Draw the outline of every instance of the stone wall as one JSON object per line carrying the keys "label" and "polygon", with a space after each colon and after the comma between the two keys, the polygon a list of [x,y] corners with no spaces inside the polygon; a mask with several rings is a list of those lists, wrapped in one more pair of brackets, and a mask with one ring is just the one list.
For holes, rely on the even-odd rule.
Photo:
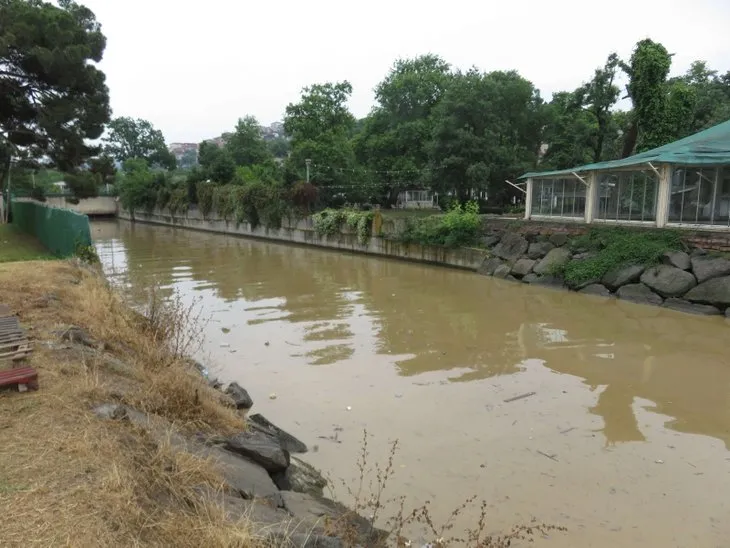
{"label": "stone wall", "polygon": [[297,244],[303,244],[326,248],[449,266],[471,270],[476,270],[487,255],[487,250],[472,248],[452,248],[402,243],[387,237],[397,231],[396,221],[384,219],[381,236],[373,235],[366,245],[361,244],[356,233],[343,227],[340,233],[332,236],[320,236],[314,228],[311,218],[289,221],[283,220],[281,228],[275,229],[262,226],[251,227],[249,223],[222,219],[214,211],[204,218],[198,210],[192,210],[185,214],[172,215],[166,210],[156,210],[150,213],[136,211],[133,216],[128,211],[120,209],[118,217],[123,219],[224,234],[236,235]]}
{"label": "stone wall", "polygon": [[655,305],[691,313],[707,315],[725,315],[730,318],[730,260],[723,257],[710,255],[705,249],[696,247],[688,253],[683,251],[669,251],[663,255],[661,264],[648,267],[637,265],[623,265],[608,271],[604,276],[570,287],[566,286],[564,280],[553,275],[555,271],[569,262],[588,259],[594,254],[589,251],[573,250],[569,244],[568,232],[554,232],[549,236],[531,230],[526,233],[505,230],[486,237],[484,242],[490,249],[491,256],[485,259],[477,270],[480,274],[519,282],[574,290],[582,293],[609,297],[613,296],[638,303]]}

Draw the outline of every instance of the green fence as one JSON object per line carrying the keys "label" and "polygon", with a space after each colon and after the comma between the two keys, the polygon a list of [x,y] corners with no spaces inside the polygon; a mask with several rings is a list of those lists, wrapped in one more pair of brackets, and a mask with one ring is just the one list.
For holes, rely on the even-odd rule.
{"label": "green fence", "polygon": [[59,257],[66,257],[74,254],[78,245],[91,246],[91,234],[88,216],[80,214],[70,210],[48,207],[37,202],[12,200],[11,205],[12,223],[27,233],[34,236],[51,252]]}

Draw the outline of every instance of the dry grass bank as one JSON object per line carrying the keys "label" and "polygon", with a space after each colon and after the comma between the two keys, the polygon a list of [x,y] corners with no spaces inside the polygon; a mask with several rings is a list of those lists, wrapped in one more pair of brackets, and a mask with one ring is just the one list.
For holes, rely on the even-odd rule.
{"label": "dry grass bank", "polygon": [[[247,523],[230,523],[217,505],[200,493],[203,486],[210,493],[220,489],[223,482],[212,463],[153,441],[145,431],[129,422],[100,420],[90,410],[97,403],[115,401],[161,415],[183,430],[226,432],[244,428],[242,421],[185,361],[173,357],[162,340],[141,317],[129,310],[98,276],[68,261],[6,263],[0,266],[0,303],[8,304],[32,339],[33,353],[26,362],[39,371],[40,391],[24,393],[0,392],[0,528],[3,546],[254,546]],[[58,332],[70,325],[82,326],[100,344],[101,349],[62,341]]]}

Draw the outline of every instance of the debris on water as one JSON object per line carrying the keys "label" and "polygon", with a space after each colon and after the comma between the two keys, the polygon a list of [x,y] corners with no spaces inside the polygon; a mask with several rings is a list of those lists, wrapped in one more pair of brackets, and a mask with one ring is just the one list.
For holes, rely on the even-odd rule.
{"label": "debris on water", "polygon": [[509,398],[505,399],[504,401],[505,403],[509,403],[515,401],[529,397],[530,397],[536,394],[536,392],[528,392],[523,394]]}
{"label": "debris on water", "polygon": [[230,328],[222,327],[221,330],[224,334],[230,333]]}
{"label": "debris on water", "polygon": [[558,460],[556,457],[556,455],[551,455],[539,450],[537,450],[537,453],[556,462],[558,462]]}
{"label": "debris on water", "polygon": [[571,427],[567,429],[561,431],[560,434],[565,434],[575,429],[577,427]]}
{"label": "debris on water", "polygon": [[352,407],[351,406],[347,406],[346,409],[347,411],[351,411],[352,409]]}
{"label": "debris on water", "polygon": [[230,344],[226,343],[222,343],[221,342],[220,347],[225,348],[231,347],[230,346]]}
{"label": "debris on water", "polygon": [[395,394],[395,398],[402,398],[402,394]]}
{"label": "debris on water", "polygon": [[267,341],[263,344],[265,344],[265,346],[269,346],[270,345],[269,341]]}
{"label": "debris on water", "polygon": [[277,399],[277,395],[276,393],[272,393],[269,395],[269,399],[273,400]]}
{"label": "debris on water", "polygon": [[231,353],[236,353],[237,351],[236,349],[232,349],[228,351]]}
{"label": "debris on water", "polygon": [[656,462],[654,463],[659,464],[664,464],[664,461],[660,459],[658,459],[654,461]]}

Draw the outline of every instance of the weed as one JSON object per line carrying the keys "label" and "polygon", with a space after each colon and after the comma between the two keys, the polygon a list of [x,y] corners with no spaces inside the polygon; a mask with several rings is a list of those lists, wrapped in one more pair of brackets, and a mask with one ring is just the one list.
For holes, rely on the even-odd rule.
{"label": "weed", "polygon": [[474,200],[463,205],[455,201],[446,214],[407,219],[405,230],[398,236],[399,240],[408,243],[418,243],[424,245],[440,245],[450,247],[458,247],[475,245],[481,233],[481,220],[478,205]]}
{"label": "weed", "polygon": [[666,229],[658,230],[639,230],[621,227],[593,227],[587,233],[573,239],[570,244],[573,249],[594,252],[592,256],[582,260],[569,262],[552,273],[563,277],[568,285],[575,286],[591,280],[599,280],[611,269],[629,264],[650,265],[658,263],[663,253],[670,250],[676,250],[684,248],[679,231]]}
{"label": "weed", "polygon": [[83,262],[89,264],[100,264],[100,259],[95,248],[91,245],[85,245],[80,243],[76,245],[75,252],[75,256],[79,258]]}

